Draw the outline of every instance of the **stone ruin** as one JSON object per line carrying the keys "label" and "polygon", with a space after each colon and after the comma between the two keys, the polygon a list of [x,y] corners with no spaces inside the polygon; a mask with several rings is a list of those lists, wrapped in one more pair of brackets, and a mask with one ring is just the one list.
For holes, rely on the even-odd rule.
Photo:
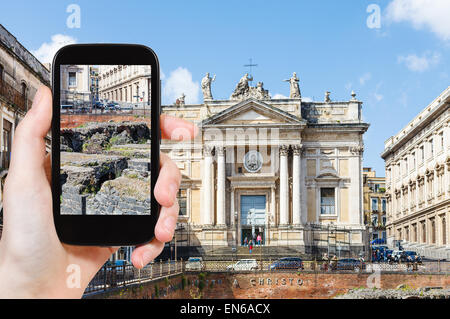
{"label": "stone ruin", "polygon": [[138,215],[150,213],[150,130],[147,124],[143,122],[110,122],[106,123],[87,123],[75,128],[61,130],[61,183],[62,187],[61,206],[61,214],[112,215]]}

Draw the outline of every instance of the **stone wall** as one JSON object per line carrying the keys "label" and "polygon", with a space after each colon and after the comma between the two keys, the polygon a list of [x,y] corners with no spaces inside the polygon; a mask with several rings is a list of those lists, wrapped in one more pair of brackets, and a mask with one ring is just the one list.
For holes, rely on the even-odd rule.
{"label": "stone wall", "polygon": [[[243,273],[239,274],[217,273],[206,273],[203,280],[197,273],[185,274],[186,287],[182,289],[181,283],[182,279],[181,275],[165,280],[160,280],[149,283],[121,289],[117,291],[104,294],[98,294],[93,298],[155,298],[155,286],[158,286],[159,298],[170,299],[190,299],[194,297],[200,297],[206,299],[256,299],[260,298],[277,299],[327,299],[346,293],[351,289],[367,287],[367,281],[370,274],[347,273],[331,274],[281,272],[283,273]],[[437,287],[450,288],[450,277],[445,274],[423,274],[387,273],[380,276],[380,289],[395,289],[400,286],[414,289],[426,287]],[[204,289],[197,289],[200,280]]]}

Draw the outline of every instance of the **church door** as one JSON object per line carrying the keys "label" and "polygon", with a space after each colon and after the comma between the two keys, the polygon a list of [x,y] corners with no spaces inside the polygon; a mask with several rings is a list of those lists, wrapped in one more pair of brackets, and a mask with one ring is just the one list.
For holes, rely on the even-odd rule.
{"label": "church door", "polygon": [[[266,199],[266,195],[241,195],[241,213],[240,217],[241,223],[241,245],[245,245],[245,237],[249,241],[254,238],[256,239],[259,234],[262,240],[262,244],[264,244],[265,238],[264,238]],[[256,243],[254,241],[254,246]]]}

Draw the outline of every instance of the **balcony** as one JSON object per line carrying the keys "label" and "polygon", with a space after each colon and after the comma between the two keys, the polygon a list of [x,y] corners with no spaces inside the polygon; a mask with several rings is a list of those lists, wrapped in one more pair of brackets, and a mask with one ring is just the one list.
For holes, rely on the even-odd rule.
{"label": "balcony", "polygon": [[5,81],[4,80],[0,80],[0,96],[7,100],[10,103],[21,112],[26,113],[28,107],[31,107],[31,101],[30,101],[24,97],[22,93],[12,86]]}

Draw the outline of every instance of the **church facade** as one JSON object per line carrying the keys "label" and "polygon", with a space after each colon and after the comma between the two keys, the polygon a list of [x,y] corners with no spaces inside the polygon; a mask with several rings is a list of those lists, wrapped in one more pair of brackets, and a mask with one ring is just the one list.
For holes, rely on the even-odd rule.
{"label": "church facade", "polygon": [[178,142],[162,141],[161,150],[169,154],[181,170],[182,180],[178,200],[180,205],[179,228],[188,229],[188,245],[235,247],[240,246],[259,235],[264,246],[290,246],[305,251],[314,244],[329,253],[330,241],[334,248],[344,245],[355,254],[365,250],[365,229],[363,215],[363,188],[362,171],[363,135],[370,126],[362,121],[362,102],[357,100],[355,94],[347,101],[331,101],[329,91],[322,102],[307,102],[302,100],[295,72],[290,81],[290,98],[272,99],[260,81],[254,88],[247,84],[252,79],[246,74],[239,82],[229,100],[214,100],[211,93],[211,79],[208,73],[202,81],[204,103],[195,105],[177,104],[163,107],[163,113],[195,122],[200,128],[200,133],[193,142]]}

